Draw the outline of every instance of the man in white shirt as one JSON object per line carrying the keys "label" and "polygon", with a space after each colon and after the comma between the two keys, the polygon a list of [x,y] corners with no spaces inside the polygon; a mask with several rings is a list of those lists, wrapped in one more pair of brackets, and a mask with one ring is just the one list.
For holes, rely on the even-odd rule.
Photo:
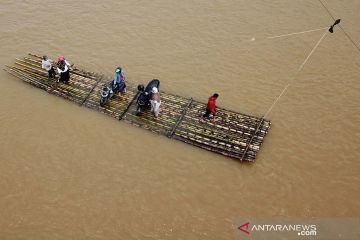
{"label": "man in white shirt", "polygon": [[55,71],[52,65],[52,63],[50,59],[46,56],[43,56],[42,63],[42,68],[46,70],[47,72],[48,70],[48,78],[50,79],[55,78]]}

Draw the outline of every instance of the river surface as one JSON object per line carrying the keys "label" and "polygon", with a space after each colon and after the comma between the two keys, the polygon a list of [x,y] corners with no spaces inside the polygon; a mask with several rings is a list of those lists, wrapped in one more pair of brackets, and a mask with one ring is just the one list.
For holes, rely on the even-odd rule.
{"label": "river surface", "polygon": [[[232,239],[234,223],[241,217],[269,218],[274,217],[360,217],[360,53],[337,25],[334,34],[327,33],[299,73],[299,68],[323,35],[324,30],[277,38],[267,37],[327,27],[334,23],[319,1],[311,0],[197,0],[169,1],[165,0],[79,1],[0,0],[0,68],[29,53],[46,54],[54,58],[61,54],[71,62],[87,70],[110,74],[118,64],[125,68],[127,80],[135,84],[157,78],[161,80],[162,90],[205,102],[208,96],[218,91],[218,106],[262,117],[287,84],[291,84],[266,118],[272,120],[272,126],[254,164],[242,164],[234,160],[169,139],[115,120],[37,89],[1,71],[0,78],[0,239]],[[360,46],[360,0],[322,0],[334,16],[342,19],[341,25],[356,44]]]}

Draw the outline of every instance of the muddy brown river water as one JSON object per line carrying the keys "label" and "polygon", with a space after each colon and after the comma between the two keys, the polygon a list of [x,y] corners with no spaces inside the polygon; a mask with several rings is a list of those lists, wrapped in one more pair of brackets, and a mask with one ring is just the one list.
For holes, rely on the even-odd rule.
{"label": "muddy brown river water", "polygon": [[[249,0],[198,0],[168,1],[164,0],[84,1],[16,1],[0,0],[0,62],[1,68],[30,52],[56,57],[61,54],[78,66],[88,70],[110,74],[118,64],[125,69],[128,81],[135,83],[146,82],[153,78],[161,79],[161,90],[204,101],[214,92],[219,92],[218,105],[236,111],[259,116],[264,114],[289,81],[291,85],[268,115],[273,125],[254,164],[242,164],[229,158],[183,144],[115,120],[32,87],[2,71],[0,77],[0,239],[232,239],[232,224],[240,217],[360,217],[360,211],[360,96],[360,53],[340,29],[335,27],[335,34],[327,34],[299,74],[295,73],[325,31],[319,31],[272,39],[268,37],[326,27],[334,22],[319,2],[314,0],[277,0],[271,1]],[[356,44],[360,46],[360,0],[322,0],[333,15],[342,19],[341,25]]]}

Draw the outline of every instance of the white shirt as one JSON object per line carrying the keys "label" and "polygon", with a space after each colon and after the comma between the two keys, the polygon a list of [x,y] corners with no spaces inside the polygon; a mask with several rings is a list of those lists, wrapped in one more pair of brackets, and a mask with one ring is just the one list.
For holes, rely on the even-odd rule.
{"label": "white shirt", "polygon": [[63,73],[67,71],[68,71],[67,63],[66,65],[65,63],[64,70],[62,70],[58,67],[57,69],[58,73]]}
{"label": "white shirt", "polygon": [[42,60],[42,68],[48,71],[51,69],[52,65],[50,61],[50,59],[46,59],[48,60]]}

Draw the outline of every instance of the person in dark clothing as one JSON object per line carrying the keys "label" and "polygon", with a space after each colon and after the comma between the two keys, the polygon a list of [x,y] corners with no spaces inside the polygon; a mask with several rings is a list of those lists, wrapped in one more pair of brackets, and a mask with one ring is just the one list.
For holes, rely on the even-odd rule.
{"label": "person in dark clothing", "polygon": [[65,59],[63,56],[60,56],[58,60],[57,66],[58,64],[57,70],[60,76],[59,81],[64,83],[68,83],[70,79],[70,65]]}
{"label": "person in dark clothing", "polygon": [[113,80],[111,84],[112,84],[112,87],[115,93],[126,93],[126,85],[125,80],[124,71],[121,67],[117,67],[115,71],[114,79]]}
{"label": "person in dark clothing", "polygon": [[215,93],[213,95],[209,97],[207,106],[205,114],[202,116],[205,118],[211,118],[215,116],[216,114],[216,100],[219,96],[219,94]]}

